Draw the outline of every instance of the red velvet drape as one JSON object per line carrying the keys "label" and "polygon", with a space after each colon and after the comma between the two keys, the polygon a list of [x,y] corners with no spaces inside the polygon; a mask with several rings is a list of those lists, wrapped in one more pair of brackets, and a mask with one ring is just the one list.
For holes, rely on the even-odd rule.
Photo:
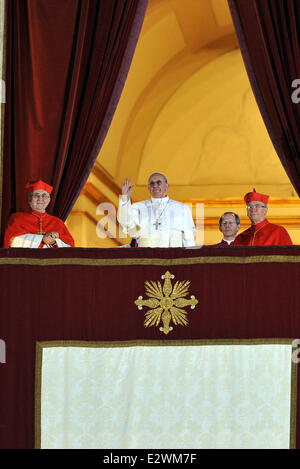
{"label": "red velvet drape", "polygon": [[49,212],[63,219],[68,215],[86,180],[100,149],[109,126],[126,78],[143,20],[148,0],[8,0],[7,5],[7,54],[6,63],[7,101],[6,105],[3,180],[2,235],[10,213],[28,208],[24,188],[26,181],[40,178],[54,186]]}
{"label": "red velvet drape", "polygon": [[[81,248],[63,249],[63,259],[60,250],[50,249],[29,249],[13,248],[0,250],[0,284],[5,286],[5,294],[0,295],[0,338],[6,343],[6,363],[0,363],[0,449],[34,448],[34,394],[35,346],[37,341],[68,340],[99,341],[150,340],[164,341],[210,339],[295,339],[300,337],[300,300],[299,289],[300,267],[300,246],[261,247],[204,247],[200,249],[87,249]],[[158,326],[144,327],[146,306],[140,311],[134,302],[140,295],[146,300],[145,281],[163,282],[161,276],[168,271],[175,276],[172,283],[190,280],[188,299],[193,294],[199,302],[194,309],[183,307],[188,313],[188,326],[170,324],[174,329],[167,335],[161,333]],[[298,387],[297,448],[300,448],[300,373],[298,372]]]}
{"label": "red velvet drape", "polygon": [[246,68],[256,100],[275,149],[296,191],[300,196],[300,135],[299,131],[300,123],[300,82],[293,82],[300,79],[300,6],[299,0],[228,0]]}

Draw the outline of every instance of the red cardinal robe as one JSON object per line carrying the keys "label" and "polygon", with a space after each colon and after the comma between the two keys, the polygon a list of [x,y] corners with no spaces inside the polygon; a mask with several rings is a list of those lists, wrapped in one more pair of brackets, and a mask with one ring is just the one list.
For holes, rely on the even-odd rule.
{"label": "red cardinal robe", "polygon": [[74,240],[63,221],[56,217],[45,213],[33,212],[32,213],[22,212],[18,212],[10,216],[4,239],[4,248],[10,247],[13,239],[19,236],[29,234],[37,235],[37,240],[41,242],[35,247],[41,248],[44,246],[40,239],[43,234],[54,231],[59,234],[59,238],[56,243],[56,247],[63,246],[63,243],[71,247],[74,247]]}
{"label": "red cardinal robe", "polygon": [[267,219],[255,225],[253,225],[243,232],[238,235],[232,245],[251,246],[285,245],[291,245],[293,244],[289,235],[285,228],[281,226],[269,223]]}

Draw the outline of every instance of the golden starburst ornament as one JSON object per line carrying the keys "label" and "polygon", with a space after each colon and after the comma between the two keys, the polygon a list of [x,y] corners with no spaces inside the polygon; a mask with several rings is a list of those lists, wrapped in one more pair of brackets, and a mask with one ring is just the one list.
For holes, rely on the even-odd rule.
{"label": "golden starburst ornament", "polygon": [[141,296],[134,302],[141,311],[145,305],[150,308],[145,314],[145,319],[144,323],[145,327],[158,326],[162,320],[163,327],[160,327],[160,330],[167,334],[174,329],[170,325],[171,319],[174,325],[180,324],[184,326],[188,325],[187,312],[183,308],[189,305],[191,309],[194,309],[198,301],[192,294],[189,299],[185,298],[189,292],[190,281],[176,281],[173,287],[171,280],[176,277],[168,271],[160,277],[164,280],[163,286],[160,282],[150,281],[145,281],[145,292],[149,299],[145,299]]}

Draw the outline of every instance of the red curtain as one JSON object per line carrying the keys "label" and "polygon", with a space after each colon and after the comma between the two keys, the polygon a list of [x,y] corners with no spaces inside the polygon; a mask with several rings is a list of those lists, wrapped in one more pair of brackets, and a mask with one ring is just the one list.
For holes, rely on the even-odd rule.
{"label": "red curtain", "polygon": [[148,0],[8,0],[7,5],[7,47],[6,68],[7,98],[5,123],[3,178],[2,235],[11,212],[28,209],[24,186],[27,181],[41,178],[54,187],[52,200],[48,211],[62,219],[66,218],[77,198],[90,172],[101,147],[112,118],[126,78],[142,24]]}
{"label": "red curtain", "polygon": [[[288,176],[296,191],[300,196],[300,106],[299,102],[300,80],[300,56],[299,52],[300,26],[300,4],[298,0],[228,0],[229,5],[249,79],[261,113],[275,149]],[[293,82],[298,79],[299,83]]]}

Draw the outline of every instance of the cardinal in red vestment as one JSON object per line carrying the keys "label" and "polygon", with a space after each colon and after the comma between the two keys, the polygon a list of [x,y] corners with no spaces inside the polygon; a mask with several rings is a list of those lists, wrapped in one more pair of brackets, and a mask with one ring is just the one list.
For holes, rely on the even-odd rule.
{"label": "cardinal in red vestment", "polygon": [[63,221],[56,217],[46,213],[46,209],[51,200],[50,195],[53,188],[41,180],[34,182],[30,182],[25,185],[28,193],[28,202],[32,212],[18,212],[10,216],[4,239],[4,248],[13,247],[44,248],[65,247],[74,247],[74,240]]}
{"label": "cardinal in red vestment", "polygon": [[267,222],[266,216],[268,208],[267,205],[269,197],[268,195],[257,193],[254,188],[253,191],[246,194],[244,198],[247,208],[247,214],[251,222],[251,227],[246,230],[237,236],[233,244],[233,245],[250,246],[286,245],[291,245],[293,244],[287,231],[284,227]]}

